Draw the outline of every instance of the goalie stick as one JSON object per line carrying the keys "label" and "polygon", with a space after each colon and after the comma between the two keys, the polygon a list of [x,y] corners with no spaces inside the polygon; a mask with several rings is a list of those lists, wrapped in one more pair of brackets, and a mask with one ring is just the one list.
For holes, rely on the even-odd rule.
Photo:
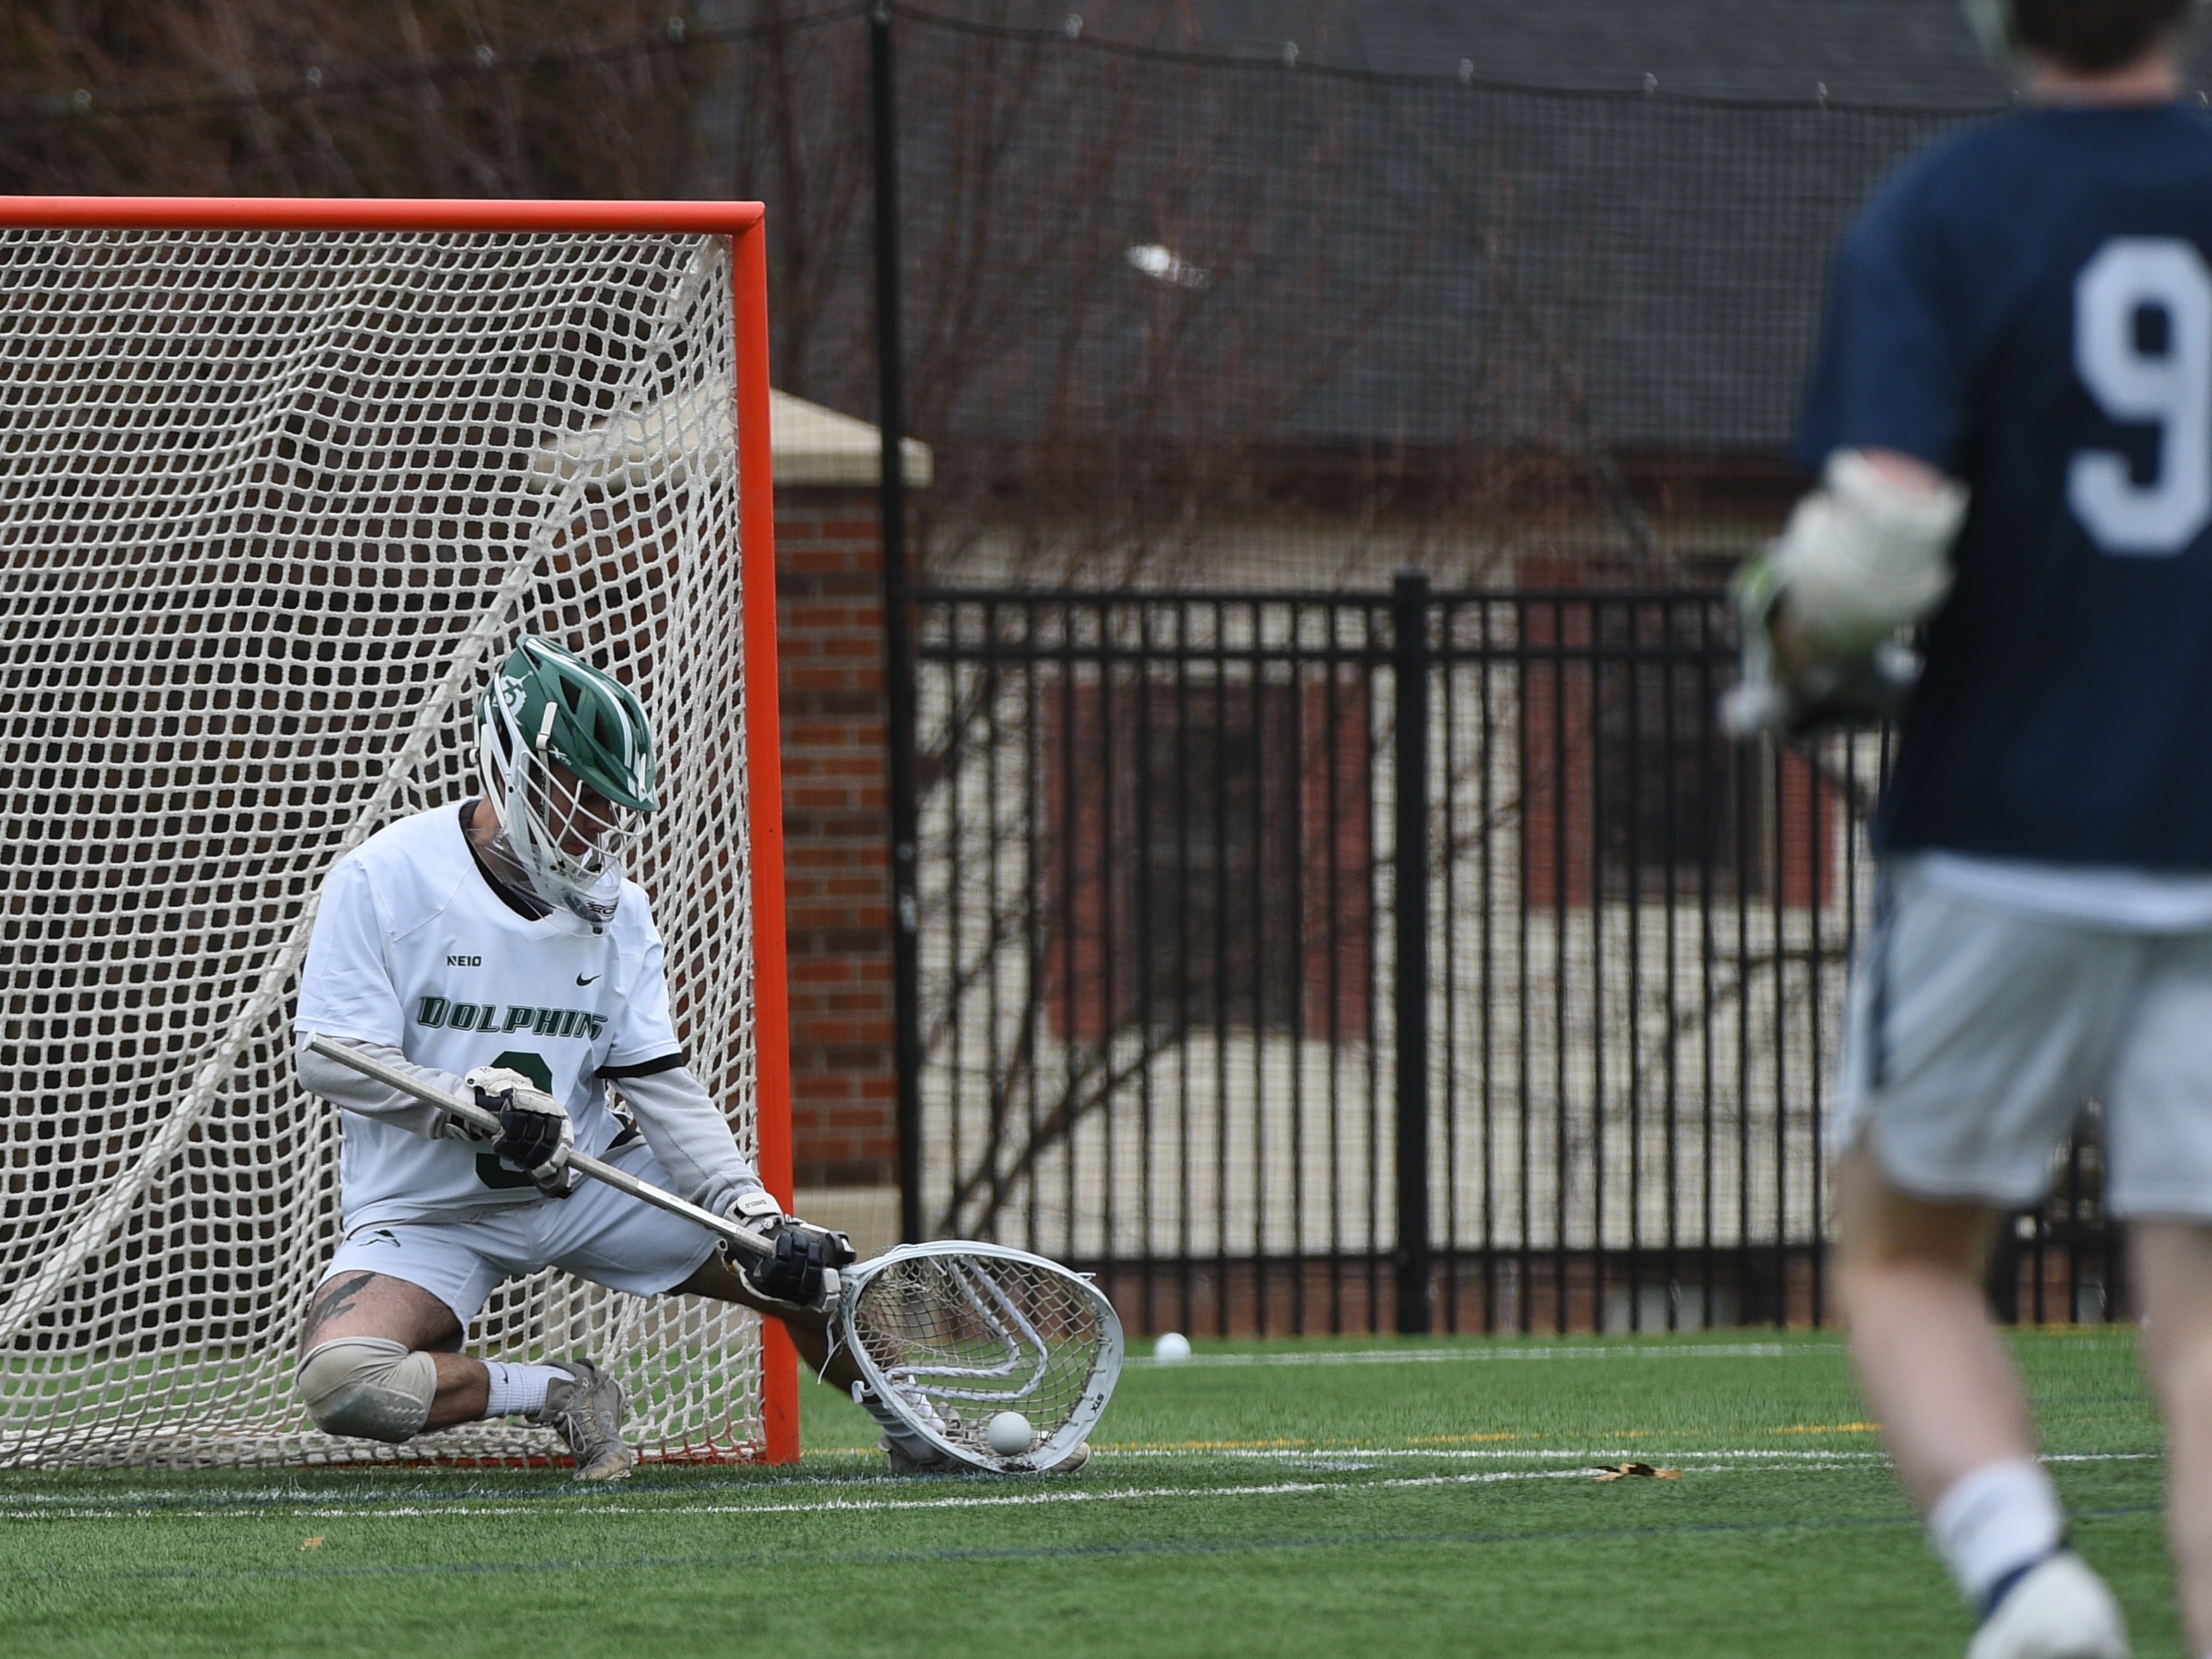
{"label": "goalie stick", "polygon": [[[1009,1247],[973,1241],[941,1241],[894,1248],[847,1271],[836,1331],[873,1395],[956,1465],[970,1470],[1008,1474],[1051,1471],[1076,1454],[1098,1421],[1118,1381],[1125,1348],[1121,1324],[1109,1299],[1091,1281],[1048,1260]],[[1030,1426],[1028,1448],[1002,1453],[992,1444],[992,1421],[1007,1413],[1019,1413]]]}
{"label": "goalie stick", "polygon": [[[1109,1300],[1087,1279],[1041,1256],[994,1243],[957,1239],[900,1246],[857,1265],[843,1233],[830,1233],[842,1258],[824,1270],[822,1310],[829,1321],[833,1351],[845,1349],[874,1398],[960,1468],[1007,1474],[1049,1471],[1077,1453],[1102,1415],[1118,1380],[1125,1350],[1121,1326]],[[752,1231],[581,1152],[570,1152],[569,1166],[644,1203],[692,1221],[744,1255],[771,1256],[775,1246]],[[497,1115],[343,1045],[316,1035],[306,1045],[313,1051],[442,1111],[486,1138],[500,1133]],[[1025,1450],[1000,1452],[989,1443],[992,1420],[1016,1411],[1030,1424],[1030,1443]]]}
{"label": "goalie stick", "polygon": [[[694,1222],[742,1252],[763,1258],[775,1255],[775,1243],[738,1223],[699,1206],[588,1154],[572,1151],[567,1163],[580,1173],[653,1206]],[[307,1045],[312,1051],[445,1112],[486,1139],[495,1139],[501,1132],[499,1115],[464,1097],[449,1094],[360,1052],[317,1035]],[[825,1298],[836,1300],[825,1273]],[[843,1234],[831,1236],[842,1242]]]}

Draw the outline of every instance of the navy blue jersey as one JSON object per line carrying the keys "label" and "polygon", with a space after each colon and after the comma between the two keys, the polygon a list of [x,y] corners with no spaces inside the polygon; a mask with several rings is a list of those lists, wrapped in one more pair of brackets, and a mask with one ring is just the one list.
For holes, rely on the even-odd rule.
{"label": "navy blue jersey", "polygon": [[2132,110],[2039,110],[2006,118],[1944,141],[1902,171],[1853,229],[1838,258],[1819,360],[1801,433],[1800,461],[1815,470],[1836,447],[1888,447],[1917,456],[1969,485],[1972,504],[1954,556],[1957,582],[1927,630],[1927,670],[1905,714],[1893,781],[1875,833],[1885,849],[1936,848],[2061,863],[2212,871],[2212,121],[2178,106]]}

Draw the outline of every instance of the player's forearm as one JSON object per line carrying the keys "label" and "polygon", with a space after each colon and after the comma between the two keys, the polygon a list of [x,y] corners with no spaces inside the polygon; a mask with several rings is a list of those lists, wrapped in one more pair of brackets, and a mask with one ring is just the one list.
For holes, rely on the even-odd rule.
{"label": "player's forearm", "polygon": [[685,1066],[641,1076],[619,1078],[613,1081],[678,1195],[718,1213],[726,1213],[738,1194],[763,1188],[757,1171],[738,1151],[725,1116],[705,1089]]}
{"label": "player's forearm", "polygon": [[[348,1109],[423,1136],[436,1136],[445,1128],[447,1115],[307,1048],[305,1035],[295,1055],[301,1084],[307,1091]],[[398,1048],[343,1038],[328,1039],[412,1075],[445,1093],[465,1097],[468,1091],[459,1077],[412,1061]]]}

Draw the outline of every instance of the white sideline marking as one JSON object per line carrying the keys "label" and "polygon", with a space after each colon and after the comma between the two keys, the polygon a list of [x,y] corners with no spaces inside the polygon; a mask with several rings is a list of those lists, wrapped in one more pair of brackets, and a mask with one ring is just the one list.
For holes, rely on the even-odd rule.
{"label": "white sideline marking", "polygon": [[1784,1357],[1810,1354],[1841,1354],[1839,1343],[1687,1345],[1638,1344],[1553,1347],[1453,1347],[1338,1351],[1280,1353],[1195,1353],[1181,1361],[1162,1362],[1146,1356],[1130,1358],[1125,1364],[1166,1370],[1192,1367],[1332,1365],[1389,1364],[1468,1363],[1620,1358]]}
{"label": "white sideline marking", "polygon": [[[817,1498],[794,1502],[679,1505],[604,1503],[565,1506],[561,1513],[574,1515],[717,1515],[987,1509],[1125,1501],[1237,1498],[1595,1478],[1596,1468],[1494,1471],[1371,1480],[1278,1482],[1208,1488],[1166,1487],[1043,1491],[986,1496],[949,1495],[912,1498]],[[476,1516],[540,1512],[543,1504],[462,1504],[426,1505],[379,1505],[360,1508],[301,1506],[295,1513],[316,1518]],[[27,1510],[0,1510],[0,1519],[143,1519],[169,1516],[188,1518],[266,1518],[267,1510],[104,1509]]]}
{"label": "white sideline marking", "polygon": [[[1570,1469],[1496,1470],[1361,1480],[1285,1481],[1212,1487],[1061,1488],[990,1495],[948,1494],[911,1498],[802,1498],[793,1501],[700,1504],[586,1501],[560,1506],[561,1515],[653,1516],[848,1513],[1013,1508],[1111,1502],[1206,1500],[1484,1486],[1504,1483],[1593,1480],[1599,1462],[1610,1459],[1669,1462],[1704,1459],[1689,1474],[1771,1472],[1778,1456],[1794,1472],[1864,1472],[1873,1454],[1658,1453],[1546,1454],[1589,1459]],[[14,1503],[51,1504],[52,1508],[0,1508],[0,1520],[141,1520],[161,1517],[265,1519],[271,1509],[195,1509],[117,1504],[86,1506],[78,1494],[17,1494]],[[424,1518],[545,1513],[544,1501],[352,1506],[283,1502],[289,1494],[269,1494],[284,1512],[316,1518]],[[2062,1454],[2045,1461],[2069,1462],[2150,1461],[2160,1453]]]}

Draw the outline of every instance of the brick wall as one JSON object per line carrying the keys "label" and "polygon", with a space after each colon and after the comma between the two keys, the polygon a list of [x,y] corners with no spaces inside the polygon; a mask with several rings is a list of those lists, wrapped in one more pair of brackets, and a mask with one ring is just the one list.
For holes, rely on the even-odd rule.
{"label": "brick wall", "polygon": [[880,629],[880,535],[873,489],[778,488],[776,520],[795,1182],[801,1188],[892,1186],[896,1181],[896,1103]]}

